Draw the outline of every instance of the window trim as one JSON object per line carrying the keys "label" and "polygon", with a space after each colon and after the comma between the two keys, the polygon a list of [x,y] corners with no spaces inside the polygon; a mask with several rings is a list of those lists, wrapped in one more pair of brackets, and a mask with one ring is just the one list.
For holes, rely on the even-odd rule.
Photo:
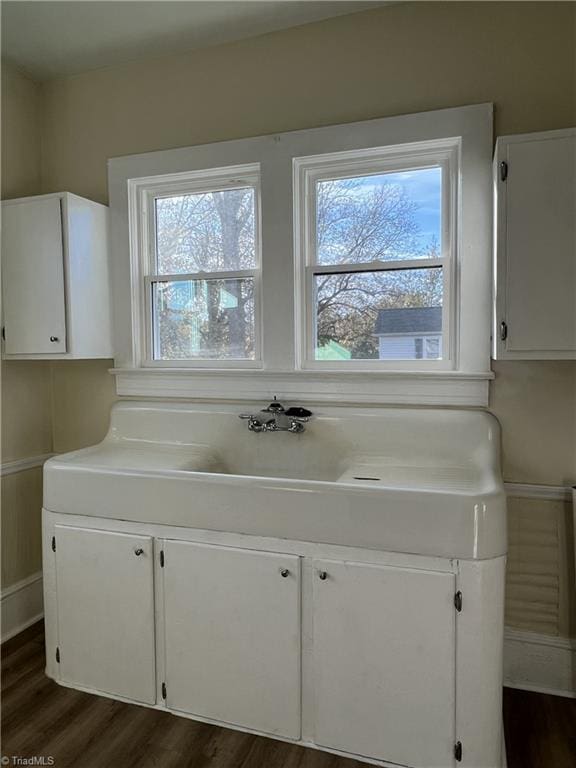
{"label": "window trim", "polygon": [[[295,265],[295,311],[296,365],[298,370],[339,371],[353,370],[370,372],[402,370],[411,371],[425,371],[456,370],[458,365],[458,338],[455,318],[459,293],[457,281],[459,252],[458,245],[458,205],[460,166],[460,138],[448,138],[395,145],[294,158],[293,164]],[[442,315],[443,357],[438,360],[380,360],[320,361],[315,359],[314,331],[315,327],[314,276],[320,274],[372,271],[382,272],[423,267],[441,267],[443,271],[443,294]],[[428,168],[439,166],[442,170],[442,255],[436,259],[407,259],[385,262],[373,262],[374,270],[369,269],[370,263],[338,265],[321,265],[316,263],[316,185],[321,180],[348,178]]]}
{"label": "window trim", "polygon": [[[141,284],[139,300],[140,328],[138,357],[142,366],[150,368],[189,368],[193,369],[248,368],[262,368],[262,292],[261,281],[262,257],[260,165],[256,164],[246,164],[132,180],[127,184],[132,213],[134,229],[131,241],[131,261],[138,264],[138,280]],[[154,306],[153,291],[155,283],[198,280],[231,279],[244,277],[253,278],[254,284],[254,359],[226,358],[222,359],[200,358],[190,358],[163,360],[154,357]],[[198,193],[250,188],[254,190],[255,265],[252,269],[208,272],[182,273],[171,275],[157,272],[156,236],[157,220],[155,206],[156,199]]]}
{"label": "window trim", "polygon": [[[494,376],[490,370],[491,260],[493,105],[486,103],[264,136],[232,140],[114,158],[108,161],[112,285],[116,389],[119,396],[249,400],[260,402],[275,394],[291,401],[410,405],[487,406],[489,382]],[[294,328],[293,200],[292,175],[294,158],[418,142],[452,139],[461,140],[460,162],[458,295],[454,320],[458,328],[456,368],[452,370],[409,370],[401,363],[394,371],[304,370],[296,367]],[[262,204],[262,247],[266,258],[262,268],[262,366],[259,370],[234,368],[151,367],[144,364],[140,356],[142,328],[139,263],[134,254],[136,210],[132,210],[130,189],[142,183],[169,180],[196,172],[206,175],[209,169],[261,164]]]}

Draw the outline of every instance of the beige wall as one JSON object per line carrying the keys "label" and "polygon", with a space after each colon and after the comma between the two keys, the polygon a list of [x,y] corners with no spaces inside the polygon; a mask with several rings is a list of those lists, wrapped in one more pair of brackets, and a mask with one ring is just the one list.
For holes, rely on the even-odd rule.
{"label": "beige wall", "polygon": [[[486,101],[495,102],[495,134],[543,130],[576,124],[574,57],[575,6],[571,3],[405,3],[304,26],[214,48],[96,71],[48,83],[44,89],[44,105],[42,177],[45,192],[65,189],[107,202],[106,159],[119,155]],[[576,441],[572,395],[576,388],[575,363],[498,363],[491,405],[504,426],[504,474],[509,481],[555,484],[576,482]],[[104,367],[100,372],[101,387],[109,387]]]}
{"label": "beige wall", "polygon": [[112,404],[116,398],[113,377],[107,372],[113,365],[113,360],[88,360],[86,361],[60,361],[52,364],[53,400],[53,443],[55,452],[60,453],[91,445],[102,440],[107,430],[110,411]]}
{"label": "beige wall", "polygon": [[[51,395],[51,372],[49,363],[40,361],[24,362],[2,362],[1,380],[2,392],[2,433],[1,454],[3,462],[44,454],[52,451]],[[2,176],[1,191],[3,199],[40,193],[40,87],[10,66],[2,66],[2,123],[1,140]],[[38,468],[3,477],[1,495],[2,587],[6,587],[39,570],[41,566],[40,517],[42,494],[41,472]]]}
{"label": "beige wall", "polygon": [[[195,52],[106,69],[47,83],[42,88],[42,187],[45,192],[65,189],[106,203],[106,159],[119,155],[487,101],[495,102],[495,134],[544,130],[576,125],[574,50],[575,6],[571,3],[404,3]],[[491,392],[491,405],[504,427],[504,474],[508,481],[564,485],[576,481],[575,415],[576,363],[503,363],[495,365],[496,379]],[[53,364],[54,446],[61,451],[92,442],[103,434],[113,393],[107,362]],[[528,503],[516,501],[511,536],[519,542],[528,516],[541,514],[542,520],[558,519],[558,507],[549,502]],[[508,618],[519,626],[530,625],[531,592],[517,591]],[[534,627],[553,633],[566,631],[567,617],[560,579],[556,598],[560,607],[552,624],[534,623]],[[528,552],[536,568],[548,549]]]}
{"label": "beige wall", "polygon": [[40,134],[40,111],[41,107],[40,86],[12,67],[3,63],[2,68],[2,131],[1,154],[2,165],[1,192],[2,198],[13,198],[38,193],[40,188],[40,153],[41,149]]}
{"label": "beige wall", "polygon": [[110,68],[53,82],[45,87],[43,182],[47,192],[68,186],[72,191],[106,202],[106,160],[113,156],[487,101],[496,103],[496,132],[500,134],[564,127],[574,123],[574,102],[569,98],[574,86],[574,8],[572,3],[415,3],[409,2],[261,36],[253,39],[184,54]]}

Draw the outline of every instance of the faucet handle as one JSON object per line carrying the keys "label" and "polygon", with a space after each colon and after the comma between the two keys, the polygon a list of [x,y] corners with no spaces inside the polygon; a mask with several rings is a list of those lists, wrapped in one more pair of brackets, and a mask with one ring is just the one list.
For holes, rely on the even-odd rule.
{"label": "faucet handle", "polygon": [[311,411],[305,408],[301,407],[296,407],[292,406],[285,413],[286,416],[291,418],[297,421],[304,422],[308,421],[312,415]]}

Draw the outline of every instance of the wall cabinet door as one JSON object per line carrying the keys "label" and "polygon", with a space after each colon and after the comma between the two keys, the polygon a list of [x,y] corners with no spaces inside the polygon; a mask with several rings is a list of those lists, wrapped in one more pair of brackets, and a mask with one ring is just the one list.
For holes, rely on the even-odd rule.
{"label": "wall cabinet door", "polygon": [[66,353],[64,264],[60,199],[54,197],[3,205],[2,213],[3,320],[5,331],[5,354]]}
{"label": "wall cabinet door", "polygon": [[60,661],[60,679],[65,682],[152,705],[156,700],[153,579],[153,541],[150,537],[59,526],[55,526],[55,547],[58,617],[58,642]]}
{"label": "wall cabinet door", "polygon": [[455,579],[452,574],[359,564],[316,560],[314,564],[313,595],[314,740],[319,745],[378,759],[425,768],[446,767],[454,764],[455,720],[455,620],[454,597]]}
{"label": "wall cabinet door", "polygon": [[496,359],[576,359],[576,129],[498,138],[494,168],[496,199],[496,290],[493,355]]}
{"label": "wall cabinet door", "polygon": [[300,559],[295,556],[175,541],[164,541],[164,598],[167,707],[202,717],[293,739],[300,737]]}

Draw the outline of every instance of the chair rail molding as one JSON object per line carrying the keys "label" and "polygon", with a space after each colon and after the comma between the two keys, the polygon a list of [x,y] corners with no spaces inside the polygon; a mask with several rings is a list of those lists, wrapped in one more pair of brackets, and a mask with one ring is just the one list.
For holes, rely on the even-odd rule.
{"label": "chair rail molding", "polygon": [[561,486],[521,483],[505,482],[505,489],[508,496],[516,498],[527,498],[554,501],[562,501],[571,502],[571,487],[567,486]]}
{"label": "chair rail molding", "polygon": [[0,466],[0,476],[4,476],[29,470],[34,468],[43,466],[45,462],[55,454],[51,453],[41,454],[41,455],[4,462]]}

